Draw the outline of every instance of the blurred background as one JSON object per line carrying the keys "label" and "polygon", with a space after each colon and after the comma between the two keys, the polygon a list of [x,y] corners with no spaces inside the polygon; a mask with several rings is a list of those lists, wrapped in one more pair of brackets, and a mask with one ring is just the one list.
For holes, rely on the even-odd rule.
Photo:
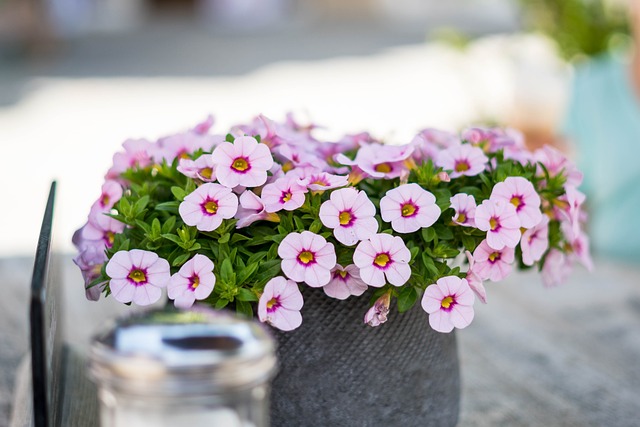
{"label": "blurred background", "polygon": [[[261,113],[281,121],[290,110],[298,120],[327,126],[319,131],[335,135],[367,130],[393,144],[407,143],[418,130],[429,126],[455,131],[474,125],[500,125],[521,129],[532,149],[549,142],[571,156],[585,173],[584,191],[589,195],[590,232],[596,255],[636,262],[640,259],[640,234],[634,220],[640,207],[640,101],[640,61],[636,55],[639,0],[217,0],[0,0],[0,280],[3,291],[0,308],[0,426],[8,416],[15,368],[27,349],[25,304],[36,242],[50,181],[57,179],[56,250],[72,254],[71,233],[84,224],[114,154],[127,138],[156,138],[191,128],[210,114],[215,115],[215,134]],[[83,305],[82,278],[68,256],[64,268],[69,302],[92,314],[86,320],[112,315],[115,301]],[[88,326],[71,340],[86,344],[92,328]],[[547,296],[540,296],[540,306],[548,305]]]}

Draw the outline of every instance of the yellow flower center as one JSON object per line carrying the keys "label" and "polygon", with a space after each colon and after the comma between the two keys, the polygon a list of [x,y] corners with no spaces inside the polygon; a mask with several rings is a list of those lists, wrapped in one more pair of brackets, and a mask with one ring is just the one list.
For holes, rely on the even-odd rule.
{"label": "yellow flower center", "polygon": [[266,305],[267,309],[272,309],[273,307],[278,305],[278,299],[274,297],[268,301],[267,301]]}
{"label": "yellow flower center", "polygon": [[388,173],[392,171],[392,168],[390,164],[388,163],[380,163],[375,166],[375,171],[383,173]]}
{"label": "yellow flower center", "polygon": [[128,276],[128,278],[137,283],[146,282],[147,279],[145,274],[143,270],[137,269],[133,269]]}
{"label": "yellow flower center", "polygon": [[292,196],[292,195],[291,191],[285,191],[287,192],[283,192],[282,197],[283,198],[281,198],[283,202],[287,202],[291,200]]}
{"label": "yellow flower center", "polygon": [[199,173],[200,175],[201,176],[206,179],[210,179],[212,175],[213,171],[212,168],[207,167],[202,169],[201,169]]}
{"label": "yellow flower center", "polygon": [[416,206],[412,203],[407,203],[401,206],[401,215],[404,217],[409,217],[413,216],[416,212]]}
{"label": "yellow flower center", "polygon": [[218,209],[218,203],[217,205],[216,201],[210,200],[204,204],[204,208],[206,212],[212,215],[216,214]]}
{"label": "yellow flower center", "polygon": [[200,283],[199,277],[197,276],[193,276],[191,280],[190,287],[195,290],[199,285]]}
{"label": "yellow flower center", "polygon": [[522,204],[522,198],[519,196],[515,196],[510,199],[511,204],[512,204],[517,208],[521,206]]}
{"label": "yellow flower center", "polygon": [[102,197],[101,203],[103,206],[107,206],[109,204],[110,200],[109,196],[106,194],[105,193]]}
{"label": "yellow flower center", "polygon": [[390,261],[390,258],[388,254],[384,253],[380,253],[375,257],[374,262],[378,266],[383,268],[387,266],[387,265]]}
{"label": "yellow flower center", "polygon": [[298,259],[300,262],[306,265],[314,261],[315,259],[314,255],[312,252],[308,251],[304,251],[299,254]]}
{"label": "yellow flower center", "polygon": [[348,211],[341,211],[339,215],[339,219],[340,225],[347,225],[351,222],[352,218],[352,214]]}
{"label": "yellow flower center", "polygon": [[494,217],[492,217],[489,222],[491,231],[492,230],[496,230],[498,228],[499,224],[498,220]]}
{"label": "yellow flower center", "polygon": [[105,234],[106,240],[107,240],[107,244],[110,248],[113,244],[115,239],[115,233],[111,231],[107,231]]}
{"label": "yellow flower center", "polygon": [[450,308],[454,301],[453,297],[449,296],[446,296],[441,302],[441,307],[446,309]]}
{"label": "yellow flower center", "polygon": [[232,165],[232,168],[237,171],[242,172],[246,171],[249,167],[249,164],[245,158],[240,157],[235,159]]}
{"label": "yellow flower center", "polygon": [[324,180],[320,178],[319,178],[310,183],[313,184],[323,186],[328,186],[329,184]]}
{"label": "yellow flower center", "polygon": [[500,253],[498,252],[494,252],[490,254],[488,258],[491,262],[495,262],[495,261],[500,259]]}
{"label": "yellow flower center", "polygon": [[470,167],[467,161],[459,161],[455,163],[455,171],[458,172],[464,172],[469,170],[471,168]]}
{"label": "yellow flower center", "polygon": [[462,223],[466,222],[467,218],[465,214],[466,213],[459,213],[456,220],[456,221],[460,223]]}
{"label": "yellow flower center", "polygon": [[188,159],[189,157],[188,153],[186,151],[182,151],[176,156],[180,159]]}
{"label": "yellow flower center", "polygon": [[343,270],[339,270],[338,272],[337,270],[337,274],[343,279],[345,279],[348,273],[347,272]]}

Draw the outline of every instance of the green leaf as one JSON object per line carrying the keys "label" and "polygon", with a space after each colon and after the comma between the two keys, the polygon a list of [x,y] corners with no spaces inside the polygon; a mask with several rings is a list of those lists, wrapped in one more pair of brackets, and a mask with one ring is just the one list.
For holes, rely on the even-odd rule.
{"label": "green leaf", "polygon": [[216,302],[214,306],[215,309],[221,309],[225,307],[229,304],[230,301],[229,300],[220,298]]}
{"label": "green leaf", "polygon": [[133,207],[134,213],[136,216],[144,211],[149,202],[150,198],[146,195],[137,200]]}
{"label": "green leaf", "polygon": [[413,261],[416,257],[420,251],[420,248],[416,247],[414,247],[410,249],[411,255],[411,261]]}
{"label": "green leaf", "polygon": [[469,236],[465,234],[463,234],[461,239],[463,245],[465,249],[471,252],[473,252],[477,246],[476,241],[472,236]]}
{"label": "green leaf", "polygon": [[152,228],[145,222],[141,220],[136,220],[135,222],[137,226],[143,230],[144,232],[148,234],[151,233]]}
{"label": "green leaf", "polygon": [[165,234],[162,234],[161,237],[163,237],[165,239],[169,240],[174,243],[181,245],[183,242],[181,238],[174,234],[170,234],[169,233]]}
{"label": "green leaf", "polygon": [[168,201],[170,202],[166,202],[160,203],[155,206],[155,210],[160,211],[164,211],[176,214],[177,215],[179,214],[178,210],[180,203],[181,202],[175,201]]}
{"label": "green leaf", "polygon": [[431,242],[437,237],[437,233],[434,229],[430,227],[431,228],[423,228],[421,233],[422,235],[423,240],[427,243]]}
{"label": "green leaf", "polygon": [[183,201],[185,196],[187,195],[186,191],[182,188],[177,186],[171,186],[171,191],[175,198],[179,201]]}
{"label": "green leaf", "polygon": [[229,242],[230,240],[230,233],[225,233],[218,239],[218,243],[220,244],[224,244]]}
{"label": "green leaf", "polygon": [[177,267],[180,266],[186,262],[191,256],[191,254],[187,253],[180,255],[173,260],[172,265],[173,267]]}
{"label": "green leaf", "polygon": [[322,224],[320,220],[316,219],[311,224],[309,228],[309,231],[316,234],[320,232],[322,228]]}
{"label": "green leaf", "polygon": [[158,218],[154,218],[151,225],[151,233],[154,237],[159,236],[162,232],[161,226],[160,222]]}
{"label": "green leaf", "polygon": [[175,216],[171,216],[163,223],[161,232],[166,234],[172,232],[175,226],[176,222],[176,218]]}
{"label": "green leaf", "polygon": [[238,288],[238,293],[236,297],[236,300],[242,301],[253,302],[257,302],[259,299],[256,294],[248,289],[244,288]]}
{"label": "green leaf", "polygon": [[407,311],[413,307],[416,302],[418,298],[418,294],[416,288],[412,286],[403,287],[397,299],[398,307],[399,312],[402,313]]}
{"label": "green leaf", "polygon": [[229,284],[236,281],[235,280],[234,273],[232,264],[229,258],[225,258],[222,262],[221,264],[220,273],[221,278],[225,283]]}
{"label": "green leaf", "polygon": [[253,318],[253,310],[251,305],[249,302],[243,301],[236,299],[235,301],[236,309],[237,313],[238,313],[245,316],[249,318]]}
{"label": "green leaf", "polygon": [[244,283],[258,270],[259,265],[256,261],[256,263],[249,264],[244,268],[238,272],[237,281],[238,285],[242,285]]}
{"label": "green leaf", "polygon": [[426,252],[422,252],[422,258],[423,264],[432,277],[433,277],[437,276],[439,271],[435,265],[433,258],[429,256]]}
{"label": "green leaf", "polygon": [[297,231],[303,231],[306,229],[304,223],[301,218],[297,217],[299,216],[295,216],[293,217],[295,225]]}
{"label": "green leaf", "polygon": [[437,235],[440,240],[451,240],[454,238],[452,230],[448,227],[441,224],[437,224],[433,226],[433,227]]}

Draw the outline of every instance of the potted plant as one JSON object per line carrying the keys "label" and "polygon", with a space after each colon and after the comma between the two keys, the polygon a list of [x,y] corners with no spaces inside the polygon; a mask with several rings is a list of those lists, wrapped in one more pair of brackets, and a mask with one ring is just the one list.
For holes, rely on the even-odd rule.
{"label": "potted plant", "polygon": [[260,116],[248,124],[235,126],[226,134],[211,134],[212,118],[188,131],[154,141],[128,140],[114,157],[98,200],[91,207],[88,221],[73,237],[80,254],[74,260],[83,272],[88,299],[97,300],[101,294],[127,304],[148,305],[160,300],[166,287],[168,300],[182,309],[197,303],[220,309],[227,307],[271,325],[280,345],[281,374],[275,379],[272,412],[275,425],[366,425],[370,422],[392,420],[400,425],[456,425],[459,404],[459,372],[453,328],[466,328],[474,318],[473,303],[487,300],[484,283],[501,281],[515,269],[538,268],[546,285],[561,283],[575,261],[591,266],[582,208],[584,197],[577,189],[583,176],[565,156],[549,146],[531,153],[514,130],[472,128],[457,134],[426,128],[405,145],[388,145],[366,133],[347,135],[337,141],[319,141],[314,135],[314,125],[299,125],[290,116],[281,124]]}

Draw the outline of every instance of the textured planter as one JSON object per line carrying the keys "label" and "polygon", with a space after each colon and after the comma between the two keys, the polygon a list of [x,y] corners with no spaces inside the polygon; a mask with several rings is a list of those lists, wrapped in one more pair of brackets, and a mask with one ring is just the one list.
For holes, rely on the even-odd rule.
{"label": "textured planter", "polygon": [[301,328],[287,333],[276,331],[280,371],[273,383],[271,410],[271,427],[296,426],[320,427],[357,426],[456,426],[458,418],[460,397],[459,365],[455,335],[435,332],[428,326],[428,317],[418,303],[408,313],[400,314],[392,306],[388,322],[375,328],[365,325],[362,320],[368,308],[369,294],[341,301],[326,297],[321,289],[304,289],[305,304],[302,310],[303,322]]}

